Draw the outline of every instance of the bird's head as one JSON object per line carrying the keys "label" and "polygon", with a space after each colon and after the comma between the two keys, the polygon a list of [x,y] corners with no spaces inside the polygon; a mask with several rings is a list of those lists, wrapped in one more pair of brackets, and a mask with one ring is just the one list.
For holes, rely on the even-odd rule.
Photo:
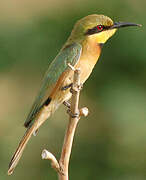
{"label": "bird's head", "polygon": [[117,30],[118,29],[122,27],[133,26],[141,26],[141,25],[133,23],[117,22],[113,22],[112,19],[106,16],[102,15],[92,14],[94,15],[89,15],[83,18],[76,23],[71,34],[70,38],[71,42],[73,40],[80,42],[85,39],[88,38],[92,38],[97,41],[96,42],[100,44],[104,44]]}

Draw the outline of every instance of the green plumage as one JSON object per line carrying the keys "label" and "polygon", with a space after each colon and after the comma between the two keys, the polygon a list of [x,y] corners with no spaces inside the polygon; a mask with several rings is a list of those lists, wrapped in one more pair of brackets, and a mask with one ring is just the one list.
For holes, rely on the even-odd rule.
{"label": "green plumage", "polygon": [[68,63],[69,63],[73,66],[77,63],[81,54],[81,52],[82,48],[80,44],[76,43],[74,43],[72,44],[67,46],[63,48],[52,62],[49,67],[46,73],[45,74],[40,90],[36,98],[29,114],[24,124],[25,127],[28,127],[32,125],[34,120],[35,116],[42,106],[49,96],[56,84],[59,78],[63,72],[69,68]]}

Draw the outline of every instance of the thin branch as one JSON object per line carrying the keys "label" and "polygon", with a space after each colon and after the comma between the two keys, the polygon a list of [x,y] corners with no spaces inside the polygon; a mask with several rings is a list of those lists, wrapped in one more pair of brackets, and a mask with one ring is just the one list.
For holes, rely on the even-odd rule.
{"label": "thin branch", "polygon": [[59,174],[59,180],[67,180],[69,179],[68,175],[68,171],[69,163],[71,152],[73,141],[74,136],[77,125],[80,118],[80,114],[85,116],[88,114],[88,110],[86,107],[86,111],[84,107],[80,112],[78,106],[79,102],[80,88],[80,75],[81,71],[79,69],[75,69],[77,70],[74,70],[74,78],[73,82],[72,91],[71,89],[72,95],[70,111],[69,115],[70,115],[69,119],[69,123],[67,129],[64,140],[64,143],[62,149],[61,157],[59,163],[61,167],[63,170],[64,175]]}
{"label": "thin branch", "polygon": [[58,173],[62,174],[62,169],[61,171],[60,166],[57,160],[53,154],[45,149],[42,151],[41,157],[42,155],[42,159],[44,159],[51,160],[51,164],[52,168],[54,168]]}
{"label": "thin branch", "polygon": [[88,114],[88,108],[85,107],[80,109],[80,111],[78,106],[79,104],[79,98],[81,87],[82,87],[80,81],[80,73],[81,73],[80,69],[76,69],[69,64],[69,67],[74,71],[74,75],[73,84],[71,89],[72,95],[70,108],[68,112],[69,114],[69,121],[67,129],[65,134],[64,143],[62,149],[61,156],[59,162],[58,164],[58,162],[54,155],[46,150],[43,150],[42,154],[42,158],[51,160],[51,164],[54,169],[58,172],[59,180],[67,180],[69,179],[68,174],[69,162],[72,148],[73,140],[75,132],[80,116],[87,116]]}

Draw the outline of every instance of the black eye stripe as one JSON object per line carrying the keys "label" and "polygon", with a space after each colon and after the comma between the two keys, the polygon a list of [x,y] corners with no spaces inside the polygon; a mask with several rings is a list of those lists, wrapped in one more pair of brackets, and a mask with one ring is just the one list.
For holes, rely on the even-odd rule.
{"label": "black eye stripe", "polygon": [[98,26],[93,27],[92,29],[88,29],[85,34],[86,35],[90,35],[101,32],[105,30],[111,29],[110,28],[110,26],[108,26],[98,25],[102,27],[102,30],[100,30],[97,28]]}
{"label": "black eye stripe", "polygon": [[93,27],[95,28],[90,29],[89,28],[85,34],[87,35],[91,35],[97,32],[97,27]]}

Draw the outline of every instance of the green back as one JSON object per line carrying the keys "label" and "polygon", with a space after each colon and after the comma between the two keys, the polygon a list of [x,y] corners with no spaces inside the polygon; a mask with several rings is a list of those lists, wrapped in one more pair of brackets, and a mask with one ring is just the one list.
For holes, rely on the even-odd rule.
{"label": "green back", "polygon": [[73,66],[77,63],[80,57],[82,48],[80,44],[76,43],[72,43],[74,44],[69,45],[62,49],[61,50],[54,60],[53,60],[45,74],[44,78],[42,82],[42,85],[38,94],[36,98],[29,114],[24,124],[25,127],[28,127],[32,125],[33,124],[32,120],[34,119],[36,114],[40,109],[49,96],[51,92],[55,86],[59,78],[64,71],[67,70],[68,66],[68,62],[69,63]]}

